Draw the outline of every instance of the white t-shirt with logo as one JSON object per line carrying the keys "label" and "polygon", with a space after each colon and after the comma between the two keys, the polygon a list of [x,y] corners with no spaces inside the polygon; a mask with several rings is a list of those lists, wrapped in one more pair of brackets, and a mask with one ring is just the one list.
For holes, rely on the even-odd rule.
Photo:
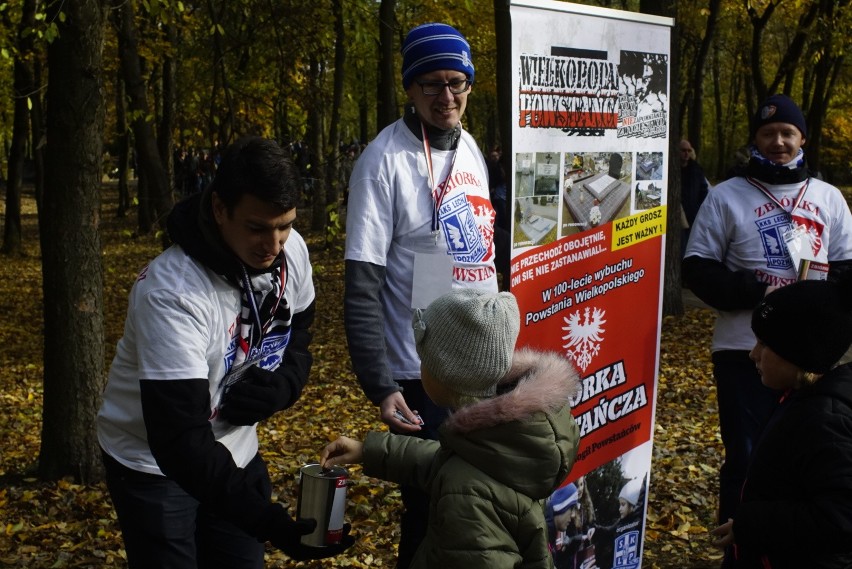
{"label": "white t-shirt with logo", "polygon": [[470,287],[497,291],[493,241],[495,212],[490,202],[486,163],[470,134],[462,131],[457,150],[442,151],[431,148],[433,178],[441,191],[446,188],[438,209],[439,225],[437,233],[432,232],[432,219],[435,206],[423,144],[400,119],[386,128],[368,146],[356,162],[351,179],[347,215],[345,259],[372,263],[386,268],[386,282],[381,295],[384,313],[388,361],[393,379],[419,379],[420,361],[416,353],[411,325],[412,301],[420,305],[452,288]]}
{"label": "white t-shirt with logo", "polygon": [[[237,466],[243,467],[256,455],[258,444],[255,426],[235,426],[217,419],[217,407],[222,391],[222,380],[229,370],[237,349],[241,295],[239,289],[188,255],[178,245],[173,245],[152,261],[140,274],[131,290],[123,338],[118,342],[97,420],[99,443],[105,451],[122,464],[134,470],[155,474],[162,474],[149,449],[140,398],[140,380],[168,380],[208,378],[211,407],[211,424],[215,438],[229,449]],[[315,297],[307,246],[296,230],[292,230],[285,245],[287,271],[284,295],[292,314],[305,310]],[[250,357],[265,369],[274,370],[282,361],[290,333],[289,325],[284,332],[264,336],[258,352]],[[272,289],[268,273],[251,277],[254,290]]]}
{"label": "white t-shirt with logo", "polygon": [[[772,286],[783,286],[796,281],[797,271],[785,246],[784,233],[791,225],[791,220],[807,232],[807,241],[810,245],[809,258],[822,263],[852,259],[852,216],[844,197],[838,189],[815,178],[811,178],[795,210],[791,211],[805,182],[780,185],[759,184],[771,192],[780,205],[742,177],[734,177],[714,187],[702,205],[692,227],[684,257],[696,256],[723,262],[731,271],[747,271],[753,273],[757,280]],[[712,350],[751,350],[756,342],[750,326],[752,310],[719,311],[714,331]]]}

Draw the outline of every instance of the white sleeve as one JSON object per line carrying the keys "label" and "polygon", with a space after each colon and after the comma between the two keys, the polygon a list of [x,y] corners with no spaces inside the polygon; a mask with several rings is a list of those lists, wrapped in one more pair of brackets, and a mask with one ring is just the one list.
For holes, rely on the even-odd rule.
{"label": "white sleeve", "polygon": [[720,197],[721,192],[716,191],[708,195],[701,205],[691,228],[689,238],[683,258],[695,256],[722,262],[726,257],[727,241],[725,215],[721,210],[722,204]]}
{"label": "white sleeve", "polygon": [[345,259],[368,262],[381,266],[387,266],[387,253],[392,243],[394,223],[394,201],[390,184],[375,173],[381,166],[380,161],[373,158],[373,152],[368,152],[369,146],[356,163],[350,183],[350,189],[347,209]]}
{"label": "white sleeve", "polygon": [[140,379],[170,380],[174,379],[207,378],[209,373],[207,357],[210,343],[211,323],[207,316],[216,310],[213,306],[201,307],[170,290],[156,289],[139,295],[134,304],[131,316],[136,335],[136,346]]}
{"label": "white sleeve", "polygon": [[300,312],[307,308],[315,298],[315,290],[312,278],[312,267],[307,246],[302,236],[294,228],[285,244],[288,275],[286,284],[287,292],[292,301],[293,312]]}

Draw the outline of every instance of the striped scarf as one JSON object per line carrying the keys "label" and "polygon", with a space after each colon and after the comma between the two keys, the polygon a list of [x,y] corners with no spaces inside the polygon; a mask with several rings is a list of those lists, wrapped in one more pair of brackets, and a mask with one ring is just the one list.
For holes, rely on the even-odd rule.
{"label": "striped scarf", "polygon": [[252,359],[253,354],[258,350],[264,337],[273,330],[290,327],[292,313],[284,293],[287,275],[286,256],[281,252],[281,262],[270,271],[251,275],[241,263],[242,277],[238,279],[241,293],[240,333],[238,347],[232,367],[235,368]]}

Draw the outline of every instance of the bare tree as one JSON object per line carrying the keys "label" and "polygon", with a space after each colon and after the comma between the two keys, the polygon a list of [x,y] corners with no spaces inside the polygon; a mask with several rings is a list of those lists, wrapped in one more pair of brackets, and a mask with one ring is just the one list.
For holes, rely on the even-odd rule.
{"label": "bare tree", "polygon": [[129,209],[131,204],[128,180],[128,170],[130,150],[130,136],[127,121],[124,81],[119,70],[114,81],[116,121],[117,173],[118,202],[116,212],[117,217],[124,217]]}
{"label": "bare tree", "polygon": [[376,131],[379,132],[385,127],[397,120],[398,116],[395,82],[396,72],[394,64],[394,47],[395,15],[396,0],[381,0],[379,8],[379,39],[378,76],[376,106],[376,114],[377,118]]}
{"label": "bare tree", "polygon": [[[335,25],[334,71],[332,100],[331,105],[330,129],[328,141],[329,148],[327,161],[326,178],[326,223],[331,222],[331,214],[336,211],[339,201],[338,175],[340,167],[340,132],[339,128],[341,107],[343,95],[345,74],[345,47],[346,37],[344,23],[342,0],[332,0],[332,9]],[[330,241],[332,234],[326,230],[326,242]]]}
{"label": "bare tree", "polygon": [[[693,91],[689,109],[688,138],[696,153],[700,153],[701,147],[703,114],[704,86],[708,54],[715,37],[715,32],[720,10],[721,0],[710,0],[708,8],[709,12],[704,33],[694,62],[692,82]],[[680,67],[672,64],[671,68],[675,71]]]}
{"label": "bare tree", "polygon": [[[120,60],[129,104],[128,109],[132,118],[131,127],[134,135],[135,147],[140,175],[139,191],[140,233],[149,233],[157,222],[162,222],[173,205],[173,201],[166,169],[160,156],[149,107],[146,89],[140,64],[134,10],[134,2],[130,0],[113,0],[114,20],[118,32]],[[151,208],[153,215],[149,219],[146,213],[147,208]],[[147,196],[143,192],[143,186],[147,191]]]}
{"label": "bare tree", "polygon": [[[36,8],[36,0],[25,0],[22,6],[22,16],[18,28],[17,40],[18,48],[14,61],[13,81],[14,105],[13,131],[9,150],[4,235],[3,245],[0,249],[4,254],[17,255],[22,252],[21,213],[22,188],[26,146],[30,132],[30,114],[28,101],[30,97],[37,94],[30,60],[32,56]],[[4,10],[4,16],[8,22],[9,10]]]}

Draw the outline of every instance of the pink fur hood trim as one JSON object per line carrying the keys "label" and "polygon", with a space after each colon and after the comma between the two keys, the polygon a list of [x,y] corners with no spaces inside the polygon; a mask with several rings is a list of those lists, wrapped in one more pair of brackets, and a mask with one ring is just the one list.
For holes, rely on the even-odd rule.
{"label": "pink fur hood trim", "polygon": [[580,380],[574,365],[567,359],[553,352],[542,352],[525,348],[515,351],[511,368],[504,379],[500,380],[500,385],[509,385],[517,381],[517,386],[507,392],[463,407],[454,412],[444,423],[443,428],[455,432],[464,433],[517,420],[522,421],[541,411],[553,413],[568,405],[570,400],[580,391]]}

